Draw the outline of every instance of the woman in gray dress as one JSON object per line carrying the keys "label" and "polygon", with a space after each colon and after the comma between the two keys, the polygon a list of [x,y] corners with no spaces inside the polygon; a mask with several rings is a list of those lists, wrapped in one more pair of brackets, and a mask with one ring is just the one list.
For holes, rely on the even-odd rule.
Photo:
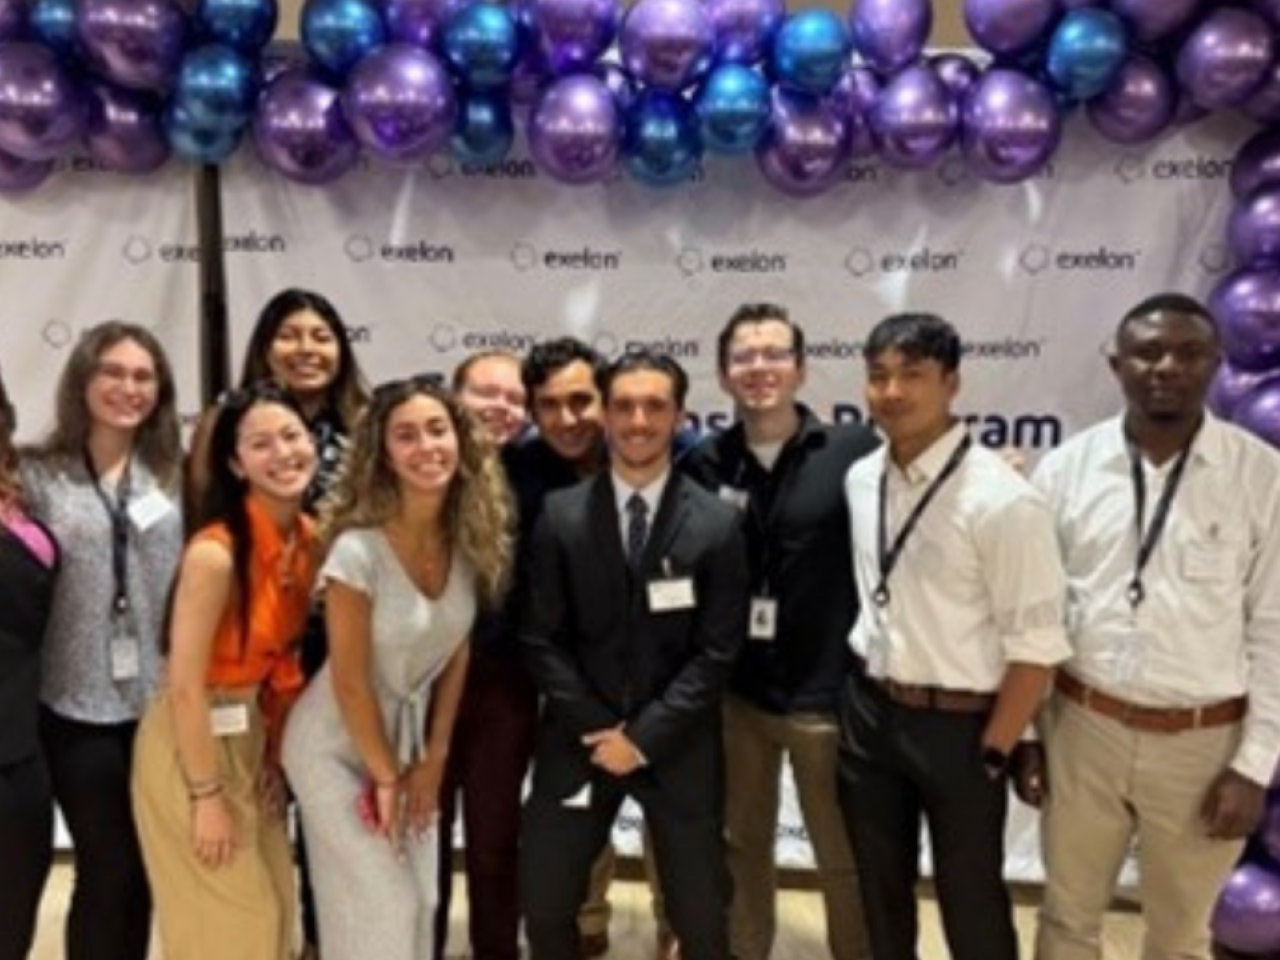
{"label": "woman in gray dress", "polygon": [[467,639],[478,603],[494,603],[501,594],[510,566],[513,511],[496,452],[452,395],[431,383],[404,381],[380,386],[356,430],[349,460],[322,518],[322,534],[331,551],[319,577],[325,594],[331,658],[294,709],[284,738],[284,766],[300,806],[318,904],[321,951],[326,960],[419,960],[430,955],[433,940],[437,839],[434,823],[445,759],[467,667]]}

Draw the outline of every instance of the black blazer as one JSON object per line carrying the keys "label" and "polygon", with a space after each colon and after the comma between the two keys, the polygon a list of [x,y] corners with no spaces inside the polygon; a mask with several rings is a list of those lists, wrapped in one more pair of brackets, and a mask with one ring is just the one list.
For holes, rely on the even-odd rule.
{"label": "black blazer", "polygon": [[[654,518],[639,575],[631,573],[626,563],[612,479],[608,472],[549,497],[534,533],[529,555],[529,584],[519,633],[531,675],[545,698],[543,735],[538,758],[540,768],[548,762],[548,749],[559,753],[562,784],[567,794],[591,777],[590,753],[579,741],[584,734],[621,723],[649,763],[641,772],[682,793],[703,790],[717,782],[721,765],[720,716],[722,692],[744,637],[748,602],[745,550],[737,511],[673,470]],[[692,578],[696,602],[690,609],[656,612],[649,609],[648,582],[667,577]]]}
{"label": "black blazer", "polygon": [[[53,591],[57,573],[57,561],[52,569],[44,567],[17,537],[0,523],[0,768],[25,760],[38,752],[37,725],[41,645],[51,608]],[[49,539],[56,543],[51,532],[42,526]]]}

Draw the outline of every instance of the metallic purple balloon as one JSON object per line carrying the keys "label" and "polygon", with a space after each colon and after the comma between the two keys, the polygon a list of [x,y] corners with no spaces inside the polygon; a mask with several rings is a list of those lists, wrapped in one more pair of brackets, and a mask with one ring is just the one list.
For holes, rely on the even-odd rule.
{"label": "metallic purple balloon", "polygon": [[[1234,408],[1232,418],[1235,423],[1275,447],[1280,447],[1280,383],[1273,379],[1264,382],[1241,398]],[[1280,948],[1280,915],[1272,915],[1271,920],[1272,930],[1270,944],[1266,948],[1267,953]],[[1230,945],[1231,941],[1223,939],[1222,943]]]}
{"label": "metallic purple balloon", "polygon": [[1276,371],[1254,372],[1237,370],[1230,362],[1222,361],[1211,383],[1206,400],[1211,410],[1222,418],[1231,419],[1235,409],[1242,398],[1255,388],[1268,380],[1277,376]]}
{"label": "metallic purple balloon", "polygon": [[850,15],[849,25],[855,49],[874,69],[884,74],[896,72],[919,59],[932,28],[932,5],[930,0],[854,0]]}
{"label": "metallic purple balloon", "polygon": [[339,178],[357,164],[360,146],[342,112],[339,92],[306,69],[296,69],[281,74],[261,93],[253,122],[253,137],[259,155],[265,165],[294,181],[312,185],[329,183]]}
{"label": "metallic purple balloon", "polygon": [[449,143],[457,113],[457,104],[453,85],[446,69],[435,56],[417,47],[406,44],[390,44],[367,55],[352,69],[341,94],[342,111],[356,137],[372,155],[387,162],[404,164],[416,162]]}
{"label": "metallic purple balloon", "polygon": [[829,96],[832,106],[845,121],[848,128],[850,158],[858,159],[872,156],[878,151],[879,145],[871,126],[870,114],[881,91],[881,83],[876,74],[868,68],[859,66],[846,69]]}
{"label": "metallic purple balloon", "polygon": [[964,102],[961,131],[963,152],[968,169],[978,178],[995,183],[1011,183],[1021,181],[1039,172],[1052,156],[1060,140],[1062,124],[1054,93],[1047,86],[1019,71],[1010,69],[992,69],[983,75]]}
{"label": "metallic purple balloon", "polygon": [[1234,272],[1220,281],[1211,294],[1209,307],[1217,322],[1224,355],[1238,370],[1254,372],[1268,370],[1280,366],[1280,270],[1245,268]]}
{"label": "metallic purple balloon", "polygon": [[711,18],[715,34],[715,62],[752,64],[758,62],[766,56],[773,38],[786,15],[785,0],[706,0],[706,8]]}
{"label": "metallic purple balloon", "polygon": [[1280,185],[1258,190],[1243,202],[1236,205],[1231,214],[1228,225],[1229,243],[1239,263],[1248,266],[1261,266],[1265,263],[1275,270],[1280,259]]}
{"label": "metallic purple balloon", "polygon": [[1179,83],[1190,93],[1197,104],[1210,110],[1239,105],[1263,82],[1274,55],[1275,45],[1270,26],[1260,15],[1244,9],[1225,7],[1215,10],[1205,17],[1186,39],[1178,54],[1176,64]]}
{"label": "metallic purple balloon", "polygon": [[78,34],[89,66],[102,77],[125,88],[139,90],[166,91],[173,83],[186,47],[189,19],[173,0],[78,0],[76,10]]}
{"label": "metallic purple balloon", "polygon": [[[1215,942],[1231,950],[1251,954],[1266,954],[1280,948],[1280,879],[1270,870],[1258,864],[1246,863],[1235,868],[1221,894],[1213,913],[1211,926]],[[1280,407],[1271,404],[1271,415],[1280,420]],[[1266,403],[1259,406],[1259,414],[1266,413]],[[1266,393],[1265,397],[1280,398],[1280,394]]]}
{"label": "metallic purple balloon", "polygon": [[883,89],[871,113],[871,126],[880,146],[881,155],[893,166],[914,169],[927,167],[941,157],[956,141],[959,131],[959,110],[954,95],[934,72],[926,66],[913,66],[899,73]]}
{"label": "metallic purple balloon", "polygon": [[528,47],[513,68],[511,79],[508,86],[508,95],[514,107],[528,107],[535,103],[553,79],[548,67],[536,47]]}
{"label": "metallic purple balloon", "polygon": [[1032,49],[1044,38],[1060,12],[1060,0],[964,0],[963,15],[970,35],[978,45],[998,56],[1016,56]]}
{"label": "metallic purple balloon", "polygon": [[0,192],[11,193],[20,193],[33,189],[43,183],[53,170],[56,163],[51,159],[41,160],[26,160],[0,151]]}
{"label": "metallic purple balloon", "polygon": [[605,84],[593,76],[580,74],[559,79],[546,90],[531,115],[528,134],[530,151],[539,168],[558,181],[569,184],[599,183],[614,173],[617,166],[622,117],[613,96]]}
{"label": "metallic purple balloon", "polygon": [[159,169],[170,157],[171,149],[161,121],[161,102],[146,94],[120,89],[100,80],[90,84],[88,99],[88,119],[85,135],[85,141],[91,155],[100,165],[117,172],[135,174],[149,173]]}
{"label": "metallic purple balloon", "polygon": [[955,53],[946,53],[929,58],[929,65],[957,99],[957,102],[962,102],[964,97],[975,84],[981,75],[981,71],[977,65],[966,56]]}
{"label": "metallic purple balloon", "polygon": [[87,117],[87,103],[83,90],[61,65],[53,52],[42,44],[23,42],[0,43],[0,149],[25,160],[45,160],[58,156],[82,134]]}
{"label": "metallic purple balloon", "polygon": [[1261,124],[1270,125],[1280,122],[1280,56],[1269,68],[1263,81],[1239,106],[1242,113]]}
{"label": "metallic purple balloon", "polygon": [[1108,89],[1087,103],[1086,112],[1094,128],[1106,138],[1116,143],[1128,145],[1141,143],[1151,139],[1168,127],[1174,116],[1177,94],[1170,76],[1156,61],[1144,55],[1133,53],[1124,61]]}
{"label": "metallic purple balloon", "polygon": [[444,25],[451,16],[467,4],[468,0],[386,0],[383,13],[389,43],[407,43],[429,51],[435,51]]}
{"label": "metallic purple balloon", "polygon": [[1258,132],[1246,142],[1238,152],[1233,163],[1230,181],[1233,197],[1241,203],[1263,186],[1280,185],[1280,130],[1271,129]]}
{"label": "metallic purple balloon", "polygon": [[1149,44],[1173,33],[1189,22],[1202,0],[1111,0],[1110,5],[1113,11],[1126,21],[1136,39],[1143,44]]}
{"label": "metallic purple balloon", "polygon": [[623,20],[619,43],[623,64],[630,74],[643,84],[662,90],[679,91],[696,82],[709,70],[714,52],[715,34],[710,16],[698,0],[638,0]]}
{"label": "metallic purple balloon", "polygon": [[29,3],[25,0],[0,0],[0,42],[20,39],[24,33],[27,22]]}
{"label": "metallic purple balloon", "polygon": [[765,178],[771,185],[790,196],[799,197],[815,196],[829,189],[845,175],[849,158],[847,123],[827,99],[775,88],[771,100],[769,128],[756,151],[757,164]]}
{"label": "metallic purple balloon", "polygon": [[524,0],[519,14],[521,21],[526,24],[545,63],[553,75],[560,76],[587,69],[603,55],[616,37],[619,14],[618,0]]}

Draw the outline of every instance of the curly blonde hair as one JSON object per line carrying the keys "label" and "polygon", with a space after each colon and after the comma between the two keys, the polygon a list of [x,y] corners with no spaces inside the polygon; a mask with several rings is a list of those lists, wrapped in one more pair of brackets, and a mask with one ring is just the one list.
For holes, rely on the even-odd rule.
{"label": "curly blonde hair", "polygon": [[382,384],[373,392],[372,400],[357,422],[334,487],[321,505],[320,534],[327,548],[345,530],[380,526],[392,518],[399,508],[399,485],[386,457],[386,431],[392,412],[417,395],[438,401],[444,408],[458,437],[458,464],[447,493],[444,510],[444,525],[450,546],[460,552],[476,573],[478,597],[483,605],[492,608],[498,606],[509,584],[514,551],[515,506],[498,451],[482,428],[452,394],[434,378],[419,378]]}

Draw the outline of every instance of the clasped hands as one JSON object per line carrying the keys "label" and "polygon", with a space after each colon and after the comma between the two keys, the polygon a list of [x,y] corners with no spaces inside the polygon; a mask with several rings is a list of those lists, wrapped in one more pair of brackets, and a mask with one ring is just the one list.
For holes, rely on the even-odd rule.
{"label": "clasped hands", "polygon": [[624,725],[620,724],[618,726],[588,733],[582,737],[582,744],[591,749],[591,762],[614,776],[621,777],[628,775],[644,764],[643,754],[624,731]]}

